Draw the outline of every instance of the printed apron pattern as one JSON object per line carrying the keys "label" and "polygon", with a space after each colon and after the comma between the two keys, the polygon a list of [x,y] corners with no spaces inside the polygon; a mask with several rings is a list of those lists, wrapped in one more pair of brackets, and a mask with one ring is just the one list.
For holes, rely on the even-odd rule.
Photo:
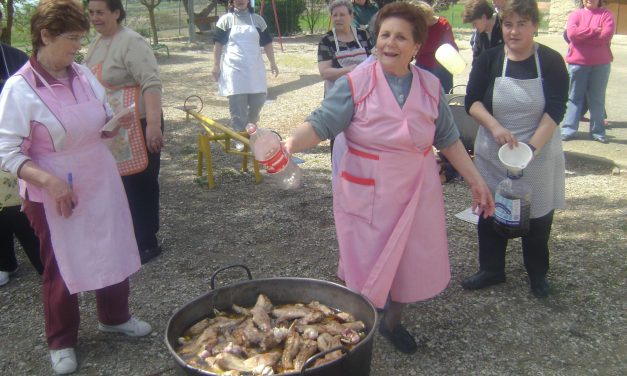
{"label": "printed apron pattern", "polygon": [[[493,91],[493,116],[504,127],[513,133],[519,141],[527,143],[535,132],[544,113],[545,103],[541,71],[536,44],[534,48],[534,56],[538,77],[533,79],[517,79],[506,76],[507,62],[507,48],[504,58],[502,75],[496,78]],[[532,186],[531,218],[538,218],[545,215],[553,209],[563,207],[565,203],[565,173],[564,160],[559,128],[557,126],[554,134],[545,145],[540,152],[524,170],[522,179]],[[495,141],[490,132],[480,126],[475,143],[475,162],[476,166],[490,188],[494,192],[498,183],[507,177],[507,172],[505,167],[498,158],[498,150],[500,146]]]}
{"label": "printed apron pattern", "polygon": [[[116,161],[120,175],[123,176],[136,174],[146,169],[148,165],[148,157],[144,134],[142,129],[139,108],[139,99],[140,89],[139,85],[119,87],[108,85],[102,78],[102,67],[108,53],[110,44],[103,60],[92,67],[92,71],[99,81],[105,88],[107,93],[107,100],[113,111],[117,113],[123,109],[135,104],[135,108],[131,115],[130,119],[120,121],[121,126],[117,135],[105,141]],[[94,44],[94,48],[101,41],[100,35]]]}

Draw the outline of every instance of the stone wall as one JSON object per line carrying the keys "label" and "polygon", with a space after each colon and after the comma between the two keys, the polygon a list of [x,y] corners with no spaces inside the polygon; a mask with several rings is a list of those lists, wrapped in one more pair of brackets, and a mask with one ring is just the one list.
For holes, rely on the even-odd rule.
{"label": "stone wall", "polygon": [[578,7],[579,1],[569,0],[551,0],[550,5],[549,32],[554,33],[562,33],[566,26],[568,16],[570,12]]}

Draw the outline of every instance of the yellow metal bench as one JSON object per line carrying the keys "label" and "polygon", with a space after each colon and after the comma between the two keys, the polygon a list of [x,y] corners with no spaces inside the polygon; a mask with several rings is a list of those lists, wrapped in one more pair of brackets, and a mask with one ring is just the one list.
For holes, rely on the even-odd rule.
{"label": "yellow metal bench", "polygon": [[[219,144],[226,153],[236,155],[242,156],[242,162],[241,166],[242,172],[248,172],[248,158],[252,159],[255,181],[256,184],[260,183],[262,179],[259,167],[259,163],[255,160],[250,148],[250,144],[247,132],[237,132],[199,113],[202,109],[195,111],[196,106],[187,106],[187,99],[185,105],[177,108],[186,112],[188,122],[191,115],[200,121],[202,129],[198,136],[198,145],[197,176],[202,176],[203,172],[203,164],[207,169],[207,179],[209,188],[213,189],[215,185],[212,162],[211,151],[211,142],[215,142]],[[231,140],[236,140],[243,143],[244,147],[243,151],[234,150],[231,146]]]}

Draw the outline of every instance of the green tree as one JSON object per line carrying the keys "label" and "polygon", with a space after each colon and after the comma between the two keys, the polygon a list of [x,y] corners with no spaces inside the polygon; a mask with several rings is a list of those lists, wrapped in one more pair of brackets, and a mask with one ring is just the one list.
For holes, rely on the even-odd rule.
{"label": "green tree", "polygon": [[0,41],[6,44],[11,44],[11,35],[13,26],[15,9],[14,0],[0,0],[0,4],[2,4],[3,10],[3,19],[6,20],[6,27],[4,28],[0,37]]}
{"label": "green tree", "polygon": [[149,17],[152,33],[152,44],[157,46],[158,42],[158,37],[156,23],[155,13],[155,9],[161,2],[161,0],[140,0],[140,3],[147,7],[149,15]]}
{"label": "green tree", "polygon": [[315,27],[326,10],[327,0],[306,0],[306,6],[302,16],[306,23],[309,30],[310,34],[313,34]]}

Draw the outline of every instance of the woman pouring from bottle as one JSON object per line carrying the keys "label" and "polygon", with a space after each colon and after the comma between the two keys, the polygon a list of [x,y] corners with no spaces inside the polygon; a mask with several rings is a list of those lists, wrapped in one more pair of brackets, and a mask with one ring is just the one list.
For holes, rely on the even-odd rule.
{"label": "woman pouring from bottle", "polygon": [[377,58],[362,64],[336,82],[329,95],[285,143],[286,152],[293,153],[312,147],[342,131],[346,137],[347,152],[334,151],[333,159],[339,160],[338,178],[333,187],[333,207],[340,254],[338,275],[349,288],[366,296],[379,308],[386,308],[379,331],[399,350],[408,354],[417,350],[415,339],[401,324],[402,311],[406,304],[431,298],[446,288],[450,278],[442,189],[432,145],[439,148],[466,180],[472,192],[474,206],[481,206],[485,215],[493,215],[494,205],[490,191],[471,161],[461,142],[438,79],[430,73],[410,64],[426,37],[427,27],[423,12],[411,4],[398,2],[386,6],[380,11],[375,23],[377,35]]}
{"label": "woman pouring from bottle", "polygon": [[[470,74],[465,101],[466,110],[481,125],[474,144],[476,165],[492,190],[506,177],[506,168],[498,159],[498,149],[505,144],[513,146],[520,142],[526,142],[534,152],[535,157],[524,170],[522,180],[531,185],[532,189],[530,220],[530,229],[527,235],[522,237],[523,256],[533,295],[537,297],[547,297],[549,287],[546,278],[549,265],[548,241],[555,209],[565,207],[565,164],[558,125],[564,116],[568,92],[568,76],[563,59],[559,53],[547,47],[534,42],[534,35],[538,29],[540,15],[535,0],[508,0],[501,11],[504,48],[492,48],[479,55]],[[480,218],[478,225],[479,253],[479,272],[463,281],[461,286],[466,289],[479,289],[505,281],[505,253],[508,240],[493,229],[493,218]]]}

